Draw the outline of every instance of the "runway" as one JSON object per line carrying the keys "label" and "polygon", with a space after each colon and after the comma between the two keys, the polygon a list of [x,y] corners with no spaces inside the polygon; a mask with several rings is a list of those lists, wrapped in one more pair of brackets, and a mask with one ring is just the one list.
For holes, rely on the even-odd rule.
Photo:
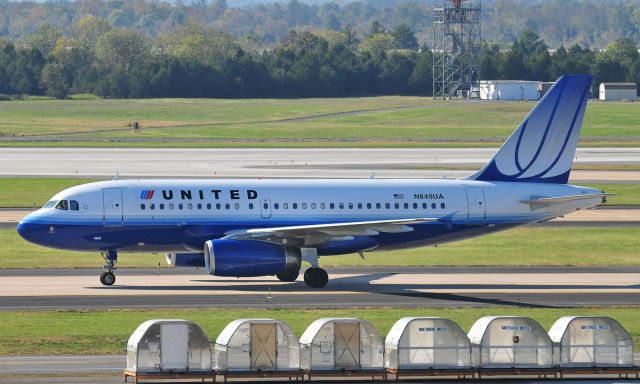
{"label": "runway", "polygon": [[[364,148],[330,149],[172,149],[156,148],[152,149],[84,148],[0,148],[0,176],[90,177],[111,178],[117,175],[121,177],[332,177],[340,178],[349,177],[359,178],[368,177],[374,172],[376,177],[419,178],[456,178],[472,174],[471,170],[443,171],[441,167],[468,167],[472,169],[480,168],[492,157],[497,149],[461,148],[390,148],[368,149]],[[578,148],[575,158],[575,164],[615,165],[620,164],[640,164],[640,148]],[[640,172],[618,172],[578,171],[572,173],[572,180],[614,180],[632,182],[640,181]]]}
{"label": "runway", "polygon": [[274,278],[268,277],[238,279],[209,276],[202,270],[182,269],[140,270],[119,270],[116,287],[103,287],[98,281],[99,270],[0,270],[0,310],[106,309],[113,308],[178,308],[209,307],[233,308],[323,308],[384,307],[462,307],[505,306],[547,308],[591,306],[640,305],[640,267],[600,268],[533,267],[525,268],[501,267],[453,267],[415,268],[390,267],[386,268],[343,268],[329,269],[330,283],[323,289],[311,289],[304,284],[301,277],[295,283],[283,283]]}

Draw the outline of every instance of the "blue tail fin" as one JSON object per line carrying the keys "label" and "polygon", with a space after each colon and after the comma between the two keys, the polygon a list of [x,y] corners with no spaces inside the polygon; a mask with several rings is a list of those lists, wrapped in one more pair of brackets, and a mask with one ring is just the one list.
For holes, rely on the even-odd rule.
{"label": "blue tail fin", "polygon": [[515,182],[567,183],[572,165],[592,81],[592,75],[573,75],[560,77],[503,145],[491,161],[481,170],[468,178],[473,180]]}

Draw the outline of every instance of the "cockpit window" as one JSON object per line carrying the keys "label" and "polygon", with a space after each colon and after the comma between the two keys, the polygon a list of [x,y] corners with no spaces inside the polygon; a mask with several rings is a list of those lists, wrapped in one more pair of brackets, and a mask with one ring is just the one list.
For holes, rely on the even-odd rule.
{"label": "cockpit window", "polygon": [[43,207],[44,208],[54,208],[58,202],[58,200],[50,200],[52,201],[48,201]]}
{"label": "cockpit window", "polygon": [[68,210],[68,204],[67,200],[60,200],[56,206],[54,207],[57,209],[64,210]]}
{"label": "cockpit window", "polygon": [[69,203],[70,209],[75,211],[79,210],[79,204],[78,202],[74,200],[70,200]]}

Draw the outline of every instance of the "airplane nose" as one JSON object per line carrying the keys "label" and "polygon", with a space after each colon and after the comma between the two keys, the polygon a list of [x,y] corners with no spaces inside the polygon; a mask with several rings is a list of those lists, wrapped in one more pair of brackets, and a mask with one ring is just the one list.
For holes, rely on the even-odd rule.
{"label": "airplane nose", "polygon": [[30,222],[30,216],[32,215],[28,215],[18,223],[17,230],[18,234],[24,239],[28,241],[33,242],[37,236],[36,237],[35,230],[35,224]]}

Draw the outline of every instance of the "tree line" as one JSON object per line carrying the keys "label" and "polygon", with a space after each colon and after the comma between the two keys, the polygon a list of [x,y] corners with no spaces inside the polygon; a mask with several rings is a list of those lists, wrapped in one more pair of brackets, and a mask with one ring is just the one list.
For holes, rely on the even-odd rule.
{"label": "tree line", "polygon": [[[272,47],[292,30],[330,30],[339,31],[350,25],[358,31],[361,39],[375,19],[392,28],[404,23],[415,31],[420,42],[431,42],[434,0],[346,0],[324,1],[292,0],[244,1],[250,5],[240,6],[238,0],[72,0],[30,1],[0,0],[0,37],[15,41],[23,40],[45,24],[60,26],[67,37],[72,35],[74,26],[84,17],[92,16],[104,19],[113,27],[132,29],[151,37],[161,36],[186,25],[202,24],[229,33],[237,37],[248,37],[263,47]],[[627,37],[640,42],[640,0],[482,0],[482,23],[484,40],[507,46],[527,28],[538,32],[551,48],[557,49],[562,45],[567,47],[579,44],[584,47],[603,49],[618,38]]]}
{"label": "tree line", "polygon": [[[230,34],[199,25],[184,26],[166,34],[151,38],[135,30],[113,27],[106,19],[90,16],[80,19],[69,36],[60,27],[45,25],[19,43],[0,39],[0,93],[8,95],[25,94],[64,98],[70,93],[90,93],[110,98],[191,97],[222,98],[307,97],[335,97],[394,94],[427,96],[432,94],[432,52],[425,46],[420,47],[414,31],[404,23],[390,30],[375,20],[361,38],[350,25],[339,31],[291,31],[271,48],[260,48]],[[562,47],[552,52],[538,34],[527,29],[508,47],[493,45],[484,47],[481,62],[481,79],[525,79],[550,81],[565,73],[594,73],[597,81],[640,81],[640,60],[636,43],[627,38],[618,39],[603,51],[574,46],[568,49]]]}

